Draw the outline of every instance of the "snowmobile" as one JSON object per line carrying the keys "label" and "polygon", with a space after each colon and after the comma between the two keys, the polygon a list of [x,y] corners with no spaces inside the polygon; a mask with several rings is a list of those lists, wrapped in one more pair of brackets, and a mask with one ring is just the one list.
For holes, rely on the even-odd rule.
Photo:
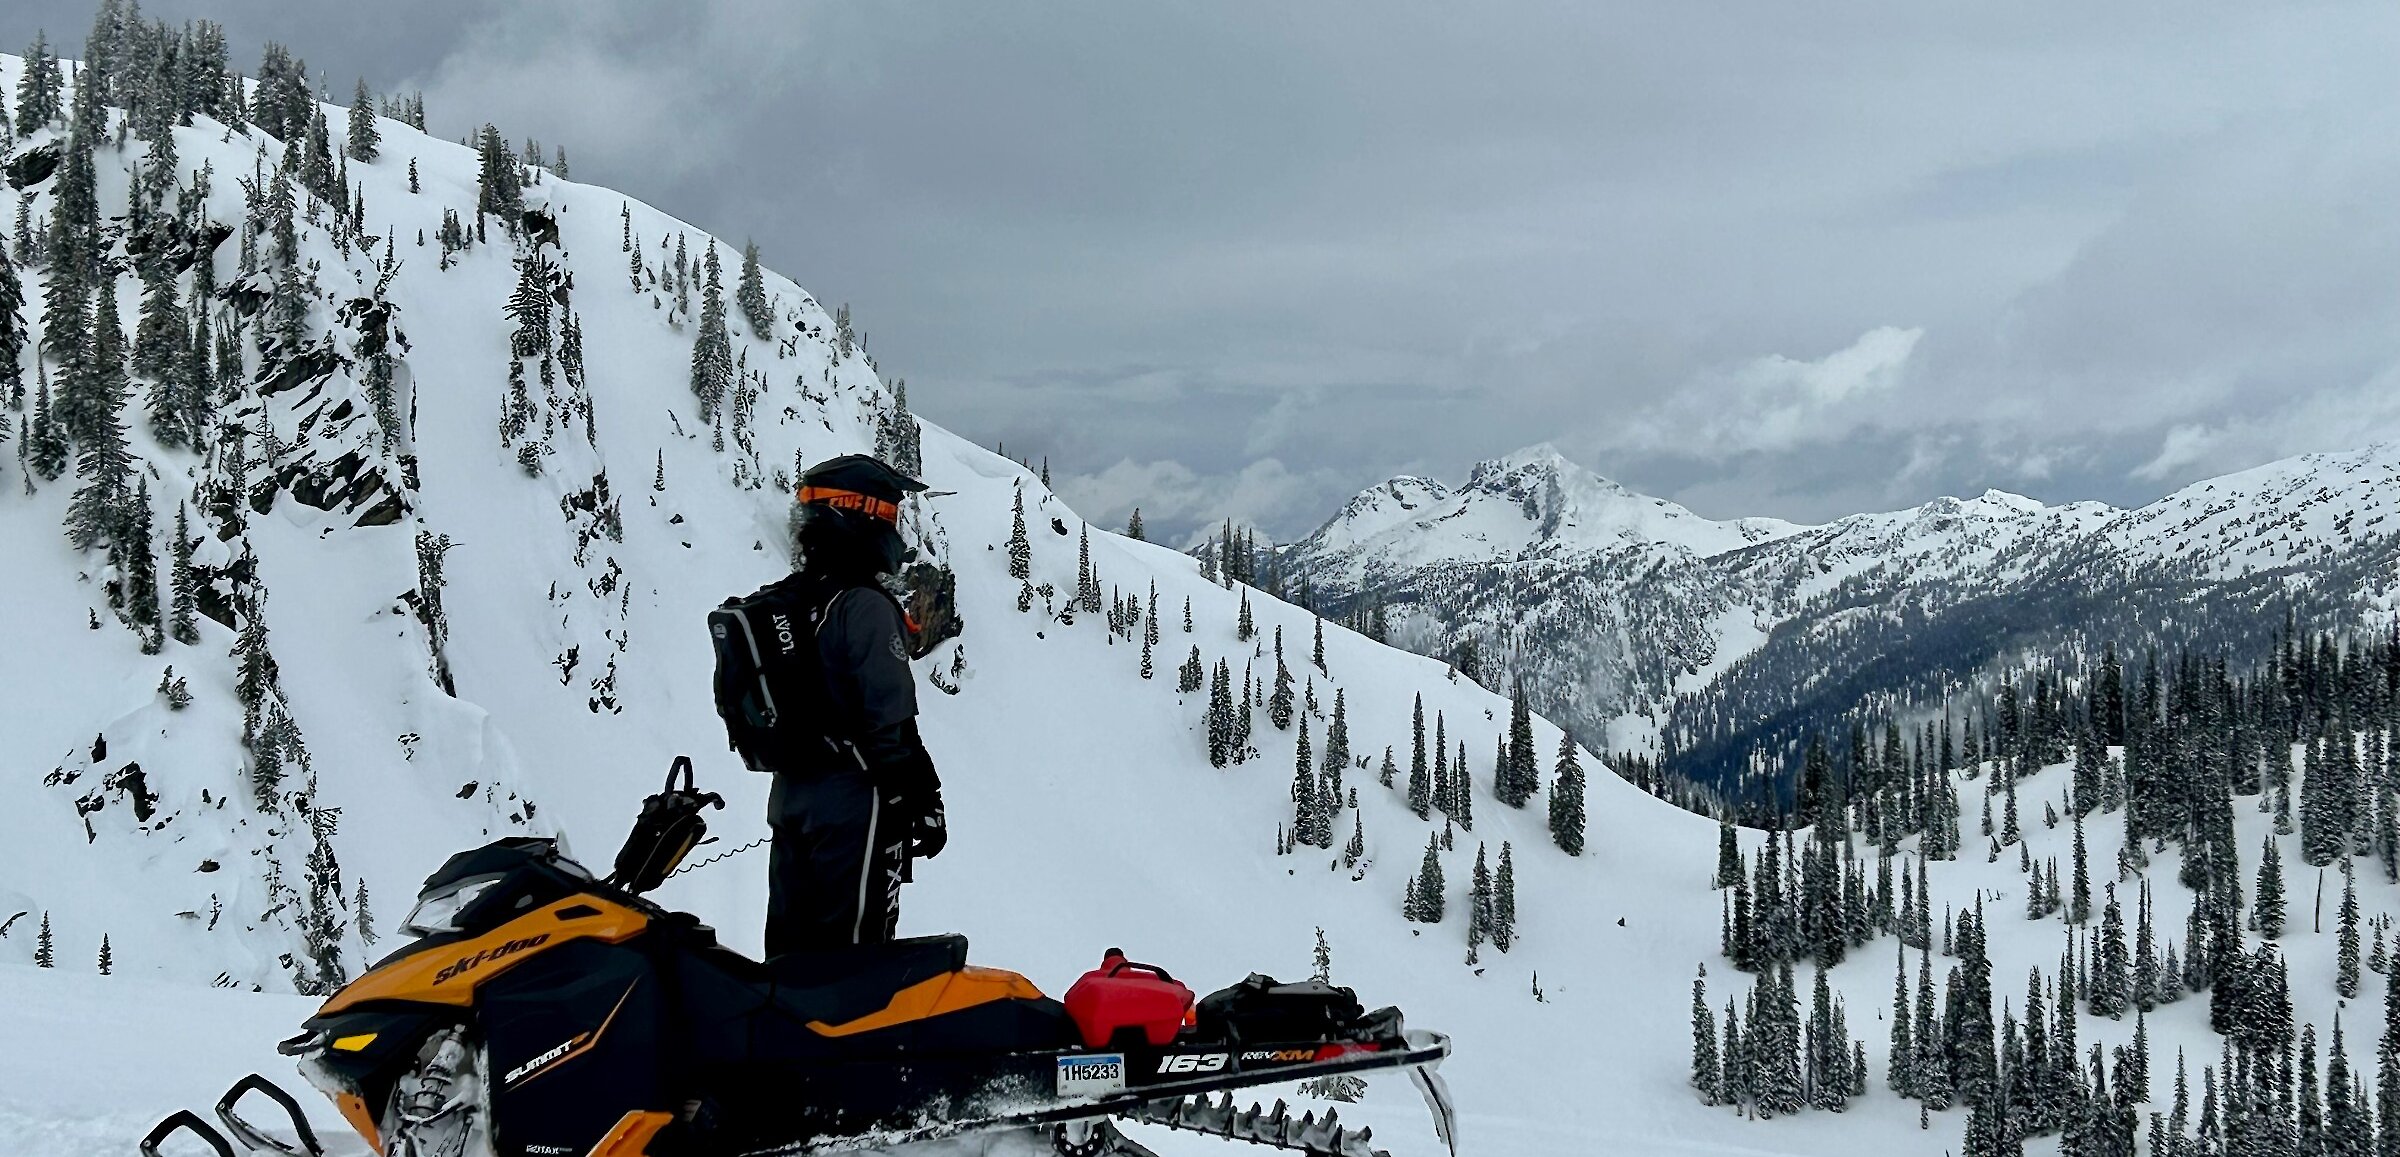
{"label": "snowmobile", "polygon": [[[1454,1110],[1435,1068],[1450,1050],[1444,1035],[1406,1028],[1397,1008],[1364,1011],[1350,990],[1316,982],[1282,984],[1260,974],[1201,999],[1164,970],[1111,952],[1059,1002],[1015,972],[969,964],[966,938],[943,934],[755,961],[721,945],[706,924],[643,899],[702,841],[701,807],[723,801],[692,789],[689,760],[678,759],[665,792],[650,798],[610,877],[597,878],[549,838],[512,837],[452,856],[427,879],[401,929],[409,941],[330,997],[280,1049],[381,1157],[762,1157],[856,1150],[950,1137],[1015,1131],[1043,1135],[1062,1157],[1148,1157],[1111,1122],[1127,1119],[1325,1157],[1384,1157],[1366,1129],[1286,1107],[1236,1109],[1231,1092],[1246,1087],[1393,1069],[1407,1071],[1431,1108],[1438,1137],[1455,1157]],[[255,1073],[236,1083],[214,1107],[223,1132],[187,1108],[161,1121],[138,1145],[150,1157],[171,1135],[189,1132],[221,1157],[236,1157],[235,1141],[262,1157],[323,1157],[324,1151],[292,1095]],[[253,1097],[270,1101],[291,1123],[273,1134],[242,1113]]]}

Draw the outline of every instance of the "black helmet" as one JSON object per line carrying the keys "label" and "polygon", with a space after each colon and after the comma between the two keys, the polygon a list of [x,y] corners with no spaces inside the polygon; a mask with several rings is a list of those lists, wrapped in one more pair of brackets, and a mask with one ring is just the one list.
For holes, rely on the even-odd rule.
{"label": "black helmet", "polygon": [[805,567],[832,578],[851,571],[851,579],[898,572],[906,549],[897,531],[898,503],[910,493],[922,491],[927,487],[872,456],[853,454],[829,459],[802,472],[797,493],[800,506],[800,544]]}
{"label": "black helmet", "polygon": [[823,503],[849,509],[860,509],[888,521],[897,521],[897,505],[909,494],[926,490],[924,484],[904,474],[877,458],[859,453],[831,458],[806,469],[799,478],[799,500],[802,504]]}

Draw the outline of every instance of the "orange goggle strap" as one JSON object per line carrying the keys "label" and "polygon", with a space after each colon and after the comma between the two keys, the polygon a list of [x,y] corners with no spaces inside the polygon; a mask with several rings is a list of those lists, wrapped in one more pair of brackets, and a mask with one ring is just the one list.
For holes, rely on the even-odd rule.
{"label": "orange goggle strap", "polygon": [[803,504],[824,504],[839,509],[854,510],[896,525],[899,514],[899,504],[853,491],[827,487],[805,486],[799,490],[798,501]]}

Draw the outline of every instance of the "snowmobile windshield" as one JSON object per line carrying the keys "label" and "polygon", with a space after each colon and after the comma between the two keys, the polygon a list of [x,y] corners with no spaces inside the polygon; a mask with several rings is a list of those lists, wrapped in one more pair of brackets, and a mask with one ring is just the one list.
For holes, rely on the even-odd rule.
{"label": "snowmobile windshield", "polygon": [[486,891],[504,878],[504,874],[491,874],[459,880],[422,896],[402,924],[401,931],[405,934],[421,937],[459,931],[456,918]]}

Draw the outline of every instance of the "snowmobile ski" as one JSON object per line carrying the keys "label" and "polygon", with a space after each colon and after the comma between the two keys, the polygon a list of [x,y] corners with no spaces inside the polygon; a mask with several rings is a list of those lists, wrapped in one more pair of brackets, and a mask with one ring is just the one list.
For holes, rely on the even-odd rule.
{"label": "snowmobile ski", "polygon": [[219,1130],[189,1109],[179,1109],[160,1121],[138,1143],[138,1150],[145,1157],[161,1157],[160,1146],[170,1137],[180,1132],[188,1132],[208,1146],[219,1157],[236,1157],[233,1146]]}
{"label": "snowmobile ski", "polygon": [[[298,1102],[292,1095],[260,1074],[252,1073],[233,1084],[215,1104],[214,1111],[231,1136],[256,1153],[286,1157],[324,1157],[324,1151]],[[261,1130],[239,1114],[235,1107],[244,1096],[254,1091],[274,1102],[288,1118],[298,1143],[287,1143]]]}

